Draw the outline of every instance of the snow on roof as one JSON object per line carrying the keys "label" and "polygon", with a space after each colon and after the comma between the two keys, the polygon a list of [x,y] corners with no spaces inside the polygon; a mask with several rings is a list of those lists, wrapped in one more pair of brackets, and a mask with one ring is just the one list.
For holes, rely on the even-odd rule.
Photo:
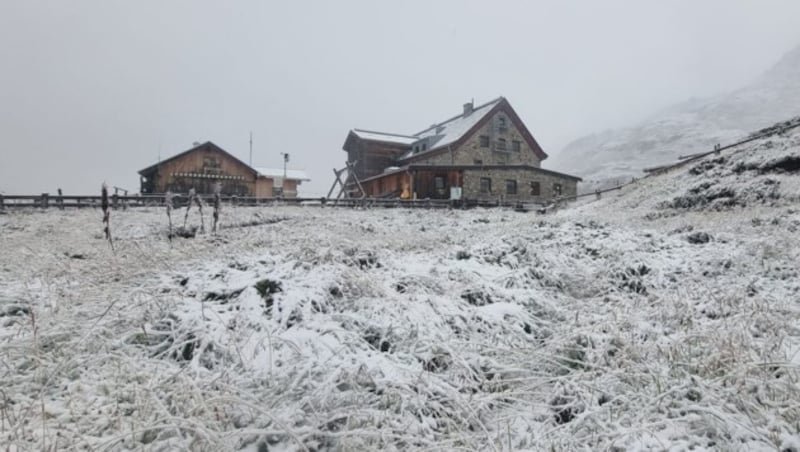
{"label": "snow on roof", "polygon": [[[503,100],[502,96],[476,107],[467,116],[460,114],[440,123],[435,124],[420,132],[413,135],[408,135],[353,129],[352,132],[361,139],[400,144],[410,146],[422,140],[427,140],[424,152],[443,147],[453,143],[462,137],[499,103]],[[406,158],[419,153],[412,149],[401,158]]]}
{"label": "snow on roof", "polygon": [[392,143],[407,145],[410,145],[419,139],[413,136],[409,136],[390,133],[377,132],[358,129],[353,129],[353,133],[362,139]]}
{"label": "snow on roof", "polygon": [[[284,178],[284,170],[281,168],[254,167],[253,169],[257,171],[260,176],[275,178]],[[296,170],[286,169],[286,179],[306,181],[310,181],[310,178],[304,170]]]}
{"label": "snow on roof", "polygon": [[[429,139],[427,146],[427,150],[431,150],[451,144],[463,137],[466,133],[489,113],[503,98],[500,97],[474,108],[471,113],[465,116],[461,114],[451,118],[441,123],[436,124],[414,135],[420,139]],[[415,155],[413,150],[402,157],[405,158]]]}

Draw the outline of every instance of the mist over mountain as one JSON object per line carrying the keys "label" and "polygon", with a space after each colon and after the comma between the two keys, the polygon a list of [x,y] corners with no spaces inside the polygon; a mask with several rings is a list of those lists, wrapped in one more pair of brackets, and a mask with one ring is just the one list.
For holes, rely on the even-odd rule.
{"label": "mist over mountain", "polygon": [[570,143],[561,152],[552,154],[548,167],[580,175],[589,183],[605,180],[639,175],[644,168],[674,161],[678,156],[711,149],[717,143],[724,144],[746,135],[758,129],[800,114],[800,45],[783,56],[779,62],[749,85],[729,93],[713,97],[700,99],[694,98],[665,109],[631,128],[608,130],[584,137]]}

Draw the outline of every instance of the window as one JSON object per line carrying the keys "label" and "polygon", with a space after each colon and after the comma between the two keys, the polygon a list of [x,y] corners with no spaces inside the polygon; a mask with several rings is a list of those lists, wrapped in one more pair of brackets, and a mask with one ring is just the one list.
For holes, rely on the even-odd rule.
{"label": "window", "polygon": [[474,164],[477,165],[483,165],[483,161],[480,159],[474,159]]}
{"label": "window", "polygon": [[510,195],[516,195],[517,193],[517,181],[515,180],[506,180],[506,193]]}
{"label": "window", "polygon": [[501,132],[505,132],[507,129],[507,122],[505,117],[499,115],[498,120],[498,130]]}
{"label": "window", "polygon": [[421,150],[424,151],[425,151],[427,147],[426,143],[423,143],[422,146]]}
{"label": "window", "polygon": [[557,183],[554,183],[553,186],[553,196],[556,197],[560,197],[562,193],[562,188],[561,184]]}
{"label": "window", "polygon": [[512,150],[515,152],[520,152],[521,150],[521,142],[517,140],[513,140],[512,143]]}
{"label": "window", "polygon": [[487,148],[489,147],[490,140],[489,137],[490,136],[482,135],[480,137],[480,147]]}
{"label": "window", "polygon": [[532,181],[531,183],[530,181],[530,194],[533,196],[540,196],[541,192],[540,182],[536,181]]}
{"label": "window", "polygon": [[437,191],[444,190],[445,186],[445,180],[444,176],[435,176],[434,181],[435,188]]}
{"label": "window", "polygon": [[503,138],[499,138],[497,142],[497,147],[496,145],[497,150],[501,151],[505,151],[507,149],[506,146],[506,140]]}
{"label": "window", "polygon": [[491,179],[489,178],[484,177],[480,178],[480,192],[483,193],[490,193],[491,191]]}

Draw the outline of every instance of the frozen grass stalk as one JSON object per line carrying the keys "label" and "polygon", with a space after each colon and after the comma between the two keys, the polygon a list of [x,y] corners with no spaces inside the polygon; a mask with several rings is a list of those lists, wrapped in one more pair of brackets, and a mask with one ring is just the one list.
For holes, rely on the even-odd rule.
{"label": "frozen grass stalk", "polygon": [[168,237],[171,242],[173,235],[173,227],[171,218],[171,214],[173,207],[173,200],[174,196],[171,191],[167,191],[165,195],[166,212],[168,219],[168,226],[169,228]]}
{"label": "frozen grass stalk", "polygon": [[214,186],[214,200],[213,209],[214,207],[213,216],[213,232],[216,233],[219,216],[219,213],[221,205],[221,185],[218,181]]}
{"label": "frozen grass stalk", "polygon": [[189,212],[194,201],[196,194],[195,189],[191,188],[188,193],[188,197],[189,197],[186,210],[185,212],[184,223],[183,227],[186,228],[186,226],[188,219]]}
{"label": "frozen grass stalk", "polygon": [[200,229],[201,233],[205,233],[204,222],[203,206],[202,202],[201,197],[195,195],[194,200],[198,208],[200,215],[201,223],[201,227]]}
{"label": "frozen grass stalk", "polygon": [[108,241],[113,253],[114,249],[110,229],[110,215],[108,193],[108,189],[106,183],[103,183],[101,190],[101,205],[103,212],[103,216],[104,230],[105,236]]}
{"label": "frozen grass stalk", "polygon": [[189,197],[185,214],[184,221],[184,230],[186,227],[188,217],[192,204],[196,204],[198,208],[200,214],[201,222],[201,232],[204,232],[204,219],[203,215],[202,202],[199,196],[197,196],[195,189],[191,188],[189,191],[188,196]]}

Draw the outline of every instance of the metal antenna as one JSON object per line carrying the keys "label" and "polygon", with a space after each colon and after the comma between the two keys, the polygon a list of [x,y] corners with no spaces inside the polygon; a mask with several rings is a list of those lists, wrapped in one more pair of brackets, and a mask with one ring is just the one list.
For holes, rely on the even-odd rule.
{"label": "metal antenna", "polygon": [[252,150],[253,140],[252,131],[250,131],[250,139],[249,143],[250,147],[249,160],[249,164],[252,168]]}

